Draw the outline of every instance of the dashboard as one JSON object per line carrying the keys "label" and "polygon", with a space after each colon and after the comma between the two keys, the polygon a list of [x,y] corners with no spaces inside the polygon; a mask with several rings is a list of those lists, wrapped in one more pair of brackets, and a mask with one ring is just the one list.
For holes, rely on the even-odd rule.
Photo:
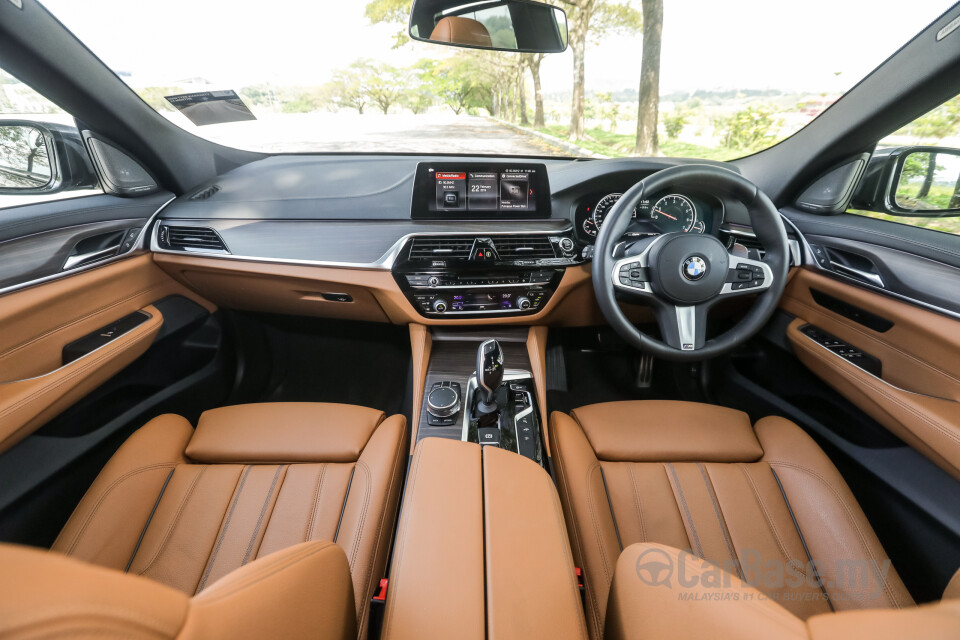
{"label": "dashboard", "polygon": [[[272,156],[234,169],[174,200],[159,212],[149,235],[156,264],[223,307],[398,323],[536,323],[584,326],[604,323],[593,294],[589,264],[597,234],[621,194],[639,181],[663,168],[687,163],[683,160],[631,158],[592,160],[431,156],[346,155],[338,156]],[[641,201],[625,234],[637,236],[674,232],[716,235],[731,248],[734,241],[747,243],[751,236],[747,209],[729,195],[675,187]]]}
{"label": "dashboard", "polygon": [[[675,232],[717,235],[723,222],[723,203],[715,196],[687,191],[668,191],[654,194],[642,200],[632,211],[632,220],[625,234],[632,236],[644,236]],[[593,244],[599,230],[622,195],[633,184],[625,184],[622,191],[588,193],[577,202],[574,218],[575,227],[578,238],[585,244]]]}

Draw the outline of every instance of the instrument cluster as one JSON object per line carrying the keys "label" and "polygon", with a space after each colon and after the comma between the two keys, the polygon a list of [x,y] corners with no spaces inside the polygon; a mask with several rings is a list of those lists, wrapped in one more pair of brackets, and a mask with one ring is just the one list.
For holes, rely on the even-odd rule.
{"label": "instrument cluster", "polygon": [[[661,193],[641,200],[632,212],[632,220],[625,235],[641,236],[675,232],[716,234],[722,221],[722,204],[718,201],[710,203],[715,199],[688,193]],[[590,194],[580,200],[576,210],[575,223],[578,235],[584,242],[592,243],[614,206],[623,194],[619,192]]]}

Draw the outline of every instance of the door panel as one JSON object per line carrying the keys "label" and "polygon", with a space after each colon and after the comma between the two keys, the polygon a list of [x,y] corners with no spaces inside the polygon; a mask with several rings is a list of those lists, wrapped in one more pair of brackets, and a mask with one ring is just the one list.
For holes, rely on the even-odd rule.
{"label": "door panel", "polygon": [[[169,277],[153,263],[151,255],[145,253],[0,296],[0,451],[4,451],[91,391],[134,360],[148,348],[163,323],[162,315],[151,304],[168,296],[178,294],[193,300],[212,312],[216,308]],[[142,308],[150,319],[84,356],[65,365],[64,347],[101,329]]]}
{"label": "door panel", "polygon": [[[847,399],[955,477],[960,479],[960,320],[804,268],[799,269],[784,293],[780,307],[797,318],[788,327],[787,336],[801,362]],[[841,356],[800,331],[808,323],[880,362],[879,375],[874,375],[852,363],[864,361]],[[847,303],[838,307],[831,299]]]}

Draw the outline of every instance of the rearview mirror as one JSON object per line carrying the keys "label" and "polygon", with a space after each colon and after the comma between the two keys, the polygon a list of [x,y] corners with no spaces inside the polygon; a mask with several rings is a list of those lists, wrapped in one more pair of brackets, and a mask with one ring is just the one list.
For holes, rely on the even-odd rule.
{"label": "rearview mirror", "polygon": [[543,3],[524,0],[465,1],[461,0],[414,0],[410,15],[409,34],[415,40],[453,46],[503,51],[543,53],[563,52],[566,48],[568,39],[566,16],[564,10]]}
{"label": "rearview mirror", "polygon": [[903,215],[935,215],[953,212],[960,213],[960,150],[939,148],[912,149],[902,155],[895,174],[889,199],[893,206],[901,211]]}
{"label": "rearview mirror", "polygon": [[39,193],[54,190],[58,182],[55,170],[56,159],[51,137],[41,128],[29,124],[15,123],[0,123],[0,193],[19,194]]}

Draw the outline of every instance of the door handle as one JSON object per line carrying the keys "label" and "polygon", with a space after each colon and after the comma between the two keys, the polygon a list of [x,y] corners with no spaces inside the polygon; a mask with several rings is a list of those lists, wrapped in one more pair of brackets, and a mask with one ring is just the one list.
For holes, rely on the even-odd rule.
{"label": "door handle", "polygon": [[116,254],[120,250],[120,245],[118,244],[113,246],[98,250],[82,254],[68,256],[61,270],[68,270],[89,262],[95,261],[99,259],[104,259]]}
{"label": "door handle", "polygon": [[835,261],[833,264],[834,269],[842,273],[864,280],[881,288],[885,287],[882,277],[878,274],[851,267]]}

